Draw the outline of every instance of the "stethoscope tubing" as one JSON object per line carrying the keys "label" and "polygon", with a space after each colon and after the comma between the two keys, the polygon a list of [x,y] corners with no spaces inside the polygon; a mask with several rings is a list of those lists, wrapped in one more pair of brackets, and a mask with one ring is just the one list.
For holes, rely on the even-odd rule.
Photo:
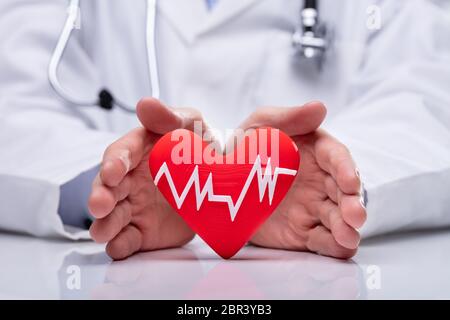
{"label": "stethoscope tubing", "polygon": [[[51,86],[56,93],[64,100],[75,106],[100,106],[106,109],[111,109],[114,105],[128,113],[135,113],[135,107],[130,106],[114,97],[107,89],[100,89],[98,98],[94,100],[85,100],[75,97],[65,90],[60,81],[58,75],[58,68],[61,62],[65,50],[66,50],[68,42],[79,17],[79,0],[70,0],[68,11],[68,16],[51,57],[48,69],[48,78]],[[151,85],[152,97],[159,99],[160,95],[159,76],[156,49],[156,41],[155,37],[156,33],[156,0],[147,0],[146,27],[146,43],[147,57],[149,80]],[[107,99],[107,105],[104,104],[105,100],[104,97],[106,93]]]}
{"label": "stethoscope tubing", "polygon": [[[48,68],[48,78],[51,86],[58,96],[70,104],[76,106],[99,106],[104,109],[109,110],[116,106],[127,113],[135,113],[135,107],[129,105],[119,100],[106,88],[100,88],[97,99],[93,100],[85,100],[75,97],[64,89],[60,81],[58,75],[58,69],[72,33],[76,26],[80,13],[80,0],[70,0],[68,10],[68,15],[54,50],[52,54]],[[152,97],[160,99],[160,89],[158,64],[156,42],[156,10],[157,0],[147,0],[146,17],[146,44],[148,71],[149,80],[151,87]],[[296,45],[301,47],[300,51],[307,59],[309,55],[304,55],[305,49],[316,50],[322,56],[326,50],[328,45],[328,41],[320,36],[316,36],[314,26],[303,25],[303,28],[299,28],[294,35]],[[305,0],[304,6],[302,14],[312,10],[315,25],[317,21],[317,0]]]}

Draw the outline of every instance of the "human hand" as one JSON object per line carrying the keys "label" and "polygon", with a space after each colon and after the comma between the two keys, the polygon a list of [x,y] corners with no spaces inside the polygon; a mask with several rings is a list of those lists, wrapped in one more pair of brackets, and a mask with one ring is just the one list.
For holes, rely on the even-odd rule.
{"label": "human hand", "polygon": [[89,201],[89,208],[91,213],[96,219],[91,226],[90,233],[95,242],[107,243],[106,253],[114,259],[123,259],[139,251],[146,251],[184,245],[194,237],[194,233],[157,190],[153,182],[148,166],[148,155],[156,141],[165,133],[180,128],[192,130],[194,121],[201,121],[201,115],[193,109],[170,109],[154,99],[147,98],[140,101],[137,106],[137,115],[143,126],[133,130],[110,145],[105,151],[100,171],[93,183],[92,190]]}
{"label": "human hand", "polygon": [[357,229],[363,225],[366,219],[366,211],[360,200],[361,183],[358,172],[349,150],[342,144],[325,131],[318,128],[325,117],[326,111],[325,106],[318,102],[311,102],[302,107],[286,108],[262,108],[254,112],[240,127],[245,130],[252,128],[267,126],[278,128],[291,136],[301,152],[301,162],[299,172],[289,192],[270,218],[266,221],[252,238],[250,243],[265,247],[314,252],[324,255],[340,258],[349,258],[355,255],[360,239]]}

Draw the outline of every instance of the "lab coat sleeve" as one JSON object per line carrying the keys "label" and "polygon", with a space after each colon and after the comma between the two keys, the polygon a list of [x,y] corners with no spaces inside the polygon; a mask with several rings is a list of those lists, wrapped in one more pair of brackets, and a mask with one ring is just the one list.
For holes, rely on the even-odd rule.
{"label": "lab coat sleeve", "polygon": [[92,184],[92,182],[99,171],[99,167],[96,167],[81,174],[75,178],[62,185],[60,188],[60,198],[58,212],[64,224],[84,229],[90,226],[93,219],[89,212],[88,201],[91,189],[88,186]]}
{"label": "lab coat sleeve", "polygon": [[[75,107],[66,104],[56,96],[49,84],[47,76],[47,69],[50,57],[66,18],[67,2],[50,0],[42,1],[13,1],[5,0],[0,3],[0,193],[0,229],[48,237],[65,237],[73,239],[88,238],[87,231],[64,226],[57,211],[60,197],[60,186],[99,164],[103,151],[117,136],[113,133],[95,130],[95,124]],[[94,88],[98,80],[96,71],[88,55],[84,52],[79,36],[74,36],[64,57],[64,62],[60,68],[65,80],[69,79],[76,83],[88,84]]]}
{"label": "lab coat sleeve", "polygon": [[447,12],[428,1],[387,1],[391,5],[395,3],[395,7],[381,7],[384,18],[381,30],[369,35],[362,65],[354,78],[350,87],[348,109],[328,123],[327,128],[330,132],[347,145],[359,167],[368,195],[368,221],[361,231],[364,237],[395,231],[450,226],[450,40],[450,22]]}

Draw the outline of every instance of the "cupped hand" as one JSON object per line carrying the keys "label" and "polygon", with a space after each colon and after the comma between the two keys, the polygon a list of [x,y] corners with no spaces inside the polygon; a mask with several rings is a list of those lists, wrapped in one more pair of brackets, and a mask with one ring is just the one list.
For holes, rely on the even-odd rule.
{"label": "cupped hand", "polygon": [[299,172],[290,190],[283,201],[272,215],[261,227],[251,240],[252,244],[265,247],[314,252],[320,254],[340,258],[350,258],[356,253],[360,238],[357,229],[364,224],[366,217],[366,211],[361,202],[361,183],[356,166],[348,149],[341,143],[324,130],[318,129],[326,114],[325,106],[319,102],[311,102],[301,107],[287,108],[262,108],[253,113],[240,127],[244,129],[266,126],[278,128],[292,137],[301,154],[301,162]]}
{"label": "cupped hand", "polygon": [[140,101],[137,106],[137,114],[143,126],[135,129],[113,143],[105,151],[100,171],[94,181],[89,201],[89,209],[95,220],[90,227],[90,234],[95,241],[101,243],[107,243],[106,252],[114,259],[123,259],[136,252],[180,246],[185,244],[194,237],[194,233],[157,190],[154,184],[148,168],[148,155],[156,141],[165,133],[180,128],[192,129],[194,121],[201,121],[201,115],[193,109],[170,109],[154,99],[148,98]]}

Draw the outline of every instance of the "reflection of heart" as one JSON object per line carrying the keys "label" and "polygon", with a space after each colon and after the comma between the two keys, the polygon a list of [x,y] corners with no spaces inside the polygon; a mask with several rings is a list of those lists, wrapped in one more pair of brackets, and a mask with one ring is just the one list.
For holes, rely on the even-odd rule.
{"label": "reflection of heart", "polygon": [[181,129],[166,134],[154,146],[149,159],[150,171],[158,188],[170,204],[196,233],[218,254],[225,259],[230,258],[240,250],[256,231],[259,226],[269,217],[287,193],[299,169],[300,157],[296,145],[287,135],[276,129],[264,128],[253,131],[254,135],[247,135],[236,147],[233,152],[225,156],[215,153],[214,147],[193,132]]}

